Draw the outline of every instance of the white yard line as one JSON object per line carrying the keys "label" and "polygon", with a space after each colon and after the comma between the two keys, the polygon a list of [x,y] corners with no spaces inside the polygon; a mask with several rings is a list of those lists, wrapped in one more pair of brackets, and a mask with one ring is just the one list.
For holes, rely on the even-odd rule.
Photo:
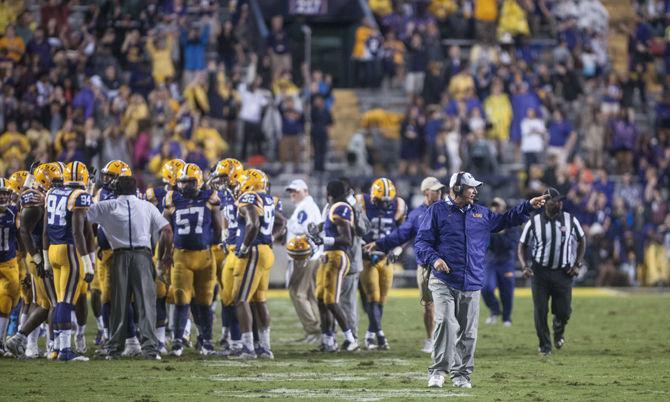
{"label": "white yard line", "polygon": [[473,394],[459,393],[441,390],[415,389],[410,388],[388,389],[339,389],[335,388],[320,390],[297,389],[285,388],[275,388],[264,391],[260,391],[252,392],[235,390],[237,391],[218,390],[214,392],[221,397],[250,398],[280,398],[313,399],[325,398],[352,401],[369,402],[383,400],[391,398],[411,399],[415,398],[428,399],[439,399],[447,397],[469,397]]}

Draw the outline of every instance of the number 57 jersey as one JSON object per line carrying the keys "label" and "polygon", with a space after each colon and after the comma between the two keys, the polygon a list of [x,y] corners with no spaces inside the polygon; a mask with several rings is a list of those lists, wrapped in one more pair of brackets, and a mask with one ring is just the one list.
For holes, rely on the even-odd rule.
{"label": "number 57 jersey", "polygon": [[176,248],[187,250],[202,250],[209,249],[213,236],[212,213],[219,213],[220,200],[216,192],[212,190],[200,190],[195,198],[185,197],[180,192],[170,191],[166,194],[164,201],[164,208],[171,214],[174,237],[174,244]]}
{"label": "number 57 jersey", "polygon": [[47,230],[49,241],[51,245],[64,244],[74,244],[72,224],[72,212],[76,209],[83,208],[87,208],[91,206],[91,195],[81,188],[65,187],[61,188],[53,188],[47,193],[46,200]]}

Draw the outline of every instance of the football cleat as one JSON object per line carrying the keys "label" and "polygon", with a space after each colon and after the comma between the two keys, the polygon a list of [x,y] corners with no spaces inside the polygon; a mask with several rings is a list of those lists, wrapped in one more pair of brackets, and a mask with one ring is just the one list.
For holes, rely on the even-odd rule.
{"label": "football cleat", "polygon": [[512,322],[510,321],[504,321],[503,323],[503,327],[504,327],[508,328],[512,326]]}
{"label": "football cleat", "polygon": [[496,315],[491,315],[485,320],[485,324],[489,325],[493,325],[496,324],[498,320],[498,316]]}
{"label": "football cleat", "polygon": [[166,347],[165,343],[159,342],[158,351],[160,355],[167,355],[168,353],[168,351]]}
{"label": "football cleat", "polygon": [[37,344],[33,344],[35,345],[29,345],[26,347],[25,354],[22,356],[27,359],[36,359],[40,357],[40,353],[39,348]]}
{"label": "football cleat", "polygon": [[340,348],[341,351],[349,352],[353,352],[358,350],[360,349],[358,344],[356,341],[352,342],[345,340],[342,344]]}
{"label": "football cleat", "polygon": [[58,357],[57,360],[60,361],[89,361],[89,358],[85,356],[79,355],[74,352],[69,348],[65,348],[58,353]]}
{"label": "football cleat", "polygon": [[264,359],[273,360],[274,356],[273,352],[269,349],[262,347],[260,347],[256,349],[256,351],[257,357],[260,359]]}
{"label": "football cleat", "polygon": [[141,354],[141,347],[137,338],[135,337],[126,339],[125,347],[120,356],[127,357],[133,357],[137,356]]}
{"label": "football cleat", "polygon": [[5,346],[8,351],[17,356],[21,356],[25,354],[26,350],[27,338],[20,333],[17,333],[8,339]]}
{"label": "football cleat", "polygon": [[206,356],[214,355],[217,354],[210,340],[203,340],[201,343],[199,351],[201,355]]}
{"label": "football cleat", "polygon": [[330,345],[326,344],[323,345],[324,349],[323,351],[327,353],[333,353],[338,351],[338,345],[335,343],[334,343]]}
{"label": "football cleat", "polygon": [[182,356],[183,350],[183,344],[181,340],[177,339],[173,342],[172,347],[172,349],[170,355],[178,357]]}
{"label": "football cleat", "polygon": [[444,376],[439,374],[434,374],[429,377],[428,386],[428,387],[433,388],[442,388],[445,380]]}
{"label": "football cleat", "polygon": [[471,384],[470,380],[465,377],[464,377],[458,376],[460,377],[455,377],[452,379],[452,383],[454,387],[461,388],[472,388],[472,384]]}
{"label": "football cleat", "polygon": [[83,354],[86,353],[87,347],[84,334],[77,334],[75,340],[75,352],[79,354]]}
{"label": "football cleat", "polygon": [[385,336],[378,336],[377,339],[378,349],[381,350],[389,350],[390,348],[388,341]]}
{"label": "football cleat", "polygon": [[564,346],[565,342],[565,339],[562,337],[559,338],[555,340],[555,345],[556,349],[560,349]]}
{"label": "football cleat", "polygon": [[104,330],[98,330],[96,334],[95,343],[96,347],[97,346],[103,345],[106,340],[104,336]]}
{"label": "football cleat", "polygon": [[378,346],[374,338],[365,338],[365,346],[366,350],[375,350],[379,347]]}
{"label": "football cleat", "polygon": [[182,340],[182,343],[183,347],[187,348],[191,348],[193,347],[192,343],[188,337],[184,336]]}
{"label": "football cleat", "polygon": [[256,351],[252,350],[245,346],[241,347],[243,348],[232,350],[230,354],[229,353],[229,358],[239,360],[255,359],[257,358]]}
{"label": "football cleat", "polygon": [[0,357],[9,357],[13,356],[12,353],[7,350],[2,342],[0,342]]}

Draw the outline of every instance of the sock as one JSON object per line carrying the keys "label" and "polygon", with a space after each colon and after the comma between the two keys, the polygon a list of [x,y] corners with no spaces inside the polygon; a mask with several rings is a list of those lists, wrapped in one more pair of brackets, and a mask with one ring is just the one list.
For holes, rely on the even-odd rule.
{"label": "sock", "polygon": [[366,330],[366,333],[365,338],[368,339],[374,339],[375,335],[375,333],[368,330],[367,332]]}
{"label": "sock", "polygon": [[335,339],[331,332],[329,331],[327,331],[327,332],[323,334],[322,339],[323,344],[327,346],[333,346],[335,343]]}
{"label": "sock", "polygon": [[353,343],[355,342],[355,339],[351,330],[349,329],[347,329],[344,333],[345,340],[350,342]]}
{"label": "sock", "polygon": [[174,335],[174,339],[180,339],[184,338],[185,328],[189,324],[188,315],[188,311],[189,305],[175,305]]}
{"label": "sock", "polygon": [[156,327],[156,335],[158,339],[159,342],[164,345],[166,342],[166,336],[165,334],[166,330],[166,326]]}
{"label": "sock", "polygon": [[251,332],[246,332],[241,334],[241,339],[243,346],[247,347],[250,350],[254,350],[253,339],[253,333]]}
{"label": "sock", "polygon": [[383,330],[379,330],[378,332],[377,330],[377,336],[378,338],[382,338],[385,337]]}
{"label": "sock", "polygon": [[230,330],[230,336],[233,341],[237,341],[241,340],[241,332],[235,306],[228,306],[230,321],[231,321]]}
{"label": "sock", "polygon": [[60,350],[70,349],[71,347],[71,330],[61,330],[59,336],[59,340]]}
{"label": "sock", "polygon": [[109,323],[109,319],[111,306],[111,303],[103,303],[102,308],[102,310],[101,314],[104,327],[108,334]]}
{"label": "sock", "polygon": [[210,305],[197,305],[200,310],[201,328],[201,335],[203,339],[207,341],[211,341],[212,337],[213,316],[210,309]]}
{"label": "sock", "polygon": [[174,331],[175,327],[176,315],[175,305],[173,304],[168,304],[167,307],[167,313],[168,323],[167,330],[170,331]]}
{"label": "sock", "polygon": [[269,350],[271,349],[270,344],[270,327],[263,329],[262,328],[259,332],[259,336],[260,340],[259,340],[261,347],[265,348],[265,349]]}
{"label": "sock", "polygon": [[183,332],[183,337],[191,339],[190,338],[192,324],[192,320],[189,318],[188,317],[188,310],[186,311],[187,315],[187,318],[185,326]]}
{"label": "sock", "polygon": [[27,314],[23,313],[20,314],[19,323],[19,328],[21,328],[23,327],[23,323],[25,322],[27,318]]}
{"label": "sock", "polygon": [[230,336],[230,334],[229,327],[225,326],[222,326],[221,329],[221,337],[222,339],[227,341]]}
{"label": "sock", "polygon": [[97,329],[99,331],[103,331],[104,329],[104,323],[102,315],[95,317]]}
{"label": "sock", "polygon": [[9,324],[9,318],[5,317],[0,317],[0,343],[4,344],[5,334],[7,330],[7,328]]}
{"label": "sock", "polygon": [[74,311],[74,309],[71,309],[70,312],[70,317],[72,325],[72,328],[74,328],[76,332],[77,334],[78,332],[78,328],[79,326],[77,321],[76,314]]}
{"label": "sock", "polygon": [[[31,332],[27,337],[27,347],[30,349],[37,349],[37,345],[40,331],[39,328],[37,328]],[[23,335],[19,333],[20,337],[21,336]]]}
{"label": "sock", "polygon": [[374,324],[375,331],[371,331],[373,332],[377,332],[381,330],[381,320],[382,310],[381,305],[382,304],[374,302],[376,303],[371,303],[372,307],[371,308],[373,314]]}
{"label": "sock", "polygon": [[61,331],[59,330],[54,330],[53,335],[53,350],[56,351],[60,351],[60,335]]}
{"label": "sock", "polygon": [[77,326],[76,336],[81,336],[85,335],[86,325],[80,325],[82,326]]}

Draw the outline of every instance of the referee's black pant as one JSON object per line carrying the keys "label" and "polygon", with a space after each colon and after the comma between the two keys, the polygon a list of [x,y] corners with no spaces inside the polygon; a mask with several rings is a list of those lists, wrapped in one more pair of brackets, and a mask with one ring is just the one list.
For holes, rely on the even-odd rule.
{"label": "referee's black pant", "polygon": [[549,310],[549,300],[551,297],[551,311],[554,317],[553,321],[554,341],[563,338],[565,328],[570,317],[571,313],[572,279],[563,269],[550,269],[533,263],[532,269],[534,273],[532,280],[532,291],[534,306],[534,319],[536,332],[539,340],[540,352],[550,352],[552,348],[550,334],[547,322],[547,317]]}

